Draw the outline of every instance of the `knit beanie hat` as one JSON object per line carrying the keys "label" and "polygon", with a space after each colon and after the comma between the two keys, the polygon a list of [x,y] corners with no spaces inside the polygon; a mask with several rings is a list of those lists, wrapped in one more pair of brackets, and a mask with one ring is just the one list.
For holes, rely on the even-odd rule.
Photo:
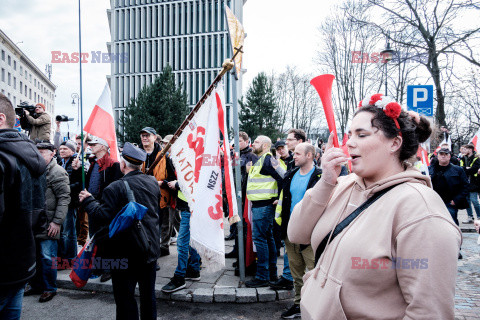
{"label": "knit beanie hat", "polygon": [[76,142],[75,142],[71,140],[67,140],[69,141],[65,141],[60,144],[60,146],[65,146],[72,150],[74,152],[76,152],[76,148],[77,146]]}
{"label": "knit beanie hat", "polygon": [[45,112],[46,108],[45,105],[41,103],[37,103],[36,106],[41,106]]}

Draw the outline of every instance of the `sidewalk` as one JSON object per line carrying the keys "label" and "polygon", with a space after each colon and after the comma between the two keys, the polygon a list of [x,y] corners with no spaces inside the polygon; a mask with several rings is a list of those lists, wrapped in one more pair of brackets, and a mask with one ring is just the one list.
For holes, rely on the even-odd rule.
{"label": "sidewalk", "polygon": [[[171,294],[165,294],[160,289],[169,282],[174,273],[177,263],[177,248],[175,243],[170,246],[170,255],[159,259],[158,261],[161,268],[157,273],[156,284],[156,297],[163,300],[211,303],[215,302],[248,303],[263,302],[280,300],[293,299],[295,291],[275,290],[268,288],[261,288],[255,289],[251,288],[239,287],[240,278],[234,275],[234,269],[232,265],[235,259],[226,259],[225,268],[219,271],[212,273],[204,269],[201,272],[201,281],[186,281],[186,288]],[[57,280],[58,287],[68,289],[73,289],[89,291],[112,292],[111,280],[104,283],[100,282],[99,278],[89,280],[85,287],[78,289],[74,286],[69,276],[70,270],[59,270]],[[476,233],[473,224],[463,224],[462,221],[466,220],[467,216],[466,210],[460,210],[458,216],[463,234]],[[477,258],[477,247],[475,244],[470,248],[463,247],[462,249],[468,252],[467,255],[472,257],[460,262],[459,266],[463,265],[473,257]],[[279,277],[282,274],[284,250],[282,248],[280,257],[277,260],[277,268]],[[235,240],[226,241],[226,247],[225,252],[231,252]],[[223,225],[228,226],[227,220],[225,220]],[[246,281],[252,279],[252,277],[246,277]],[[228,229],[224,232],[228,235]],[[469,237],[469,243],[473,241]],[[463,308],[462,303],[459,308]],[[473,239],[475,235],[470,236]],[[478,294],[475,289],[475,294]]]}
{"label": "sidewalk", "polygon": [[[186,281],[186,288],[171,294],[166,294],[161,291],[161,288],[168,283],[173,276],[177,265],[177,248],[175,243],[170,246],[170,255],[160,258],[158,261],[161,268],[157,273],[156,284],[156,295],[158,299],[179,301],[213,303],[211,302],[225,302],[246,303],[263,302],[288,299],[293,299],[294,295],[294,291],[277,290],[272,290],[268,287],[255,289],[251,288],[239,287],[240,278],[234,275],[234,269],[232,265],[235,259],[226,259],[225,268],[219,271],[212,273],[204,269],[201,270],[201,281]],[[78,290],[108,292],[113,292],[110,280],[104,283],[100,282],[99,278],[94,279],[90,279],[86,285]],[[58,270],[57,283],[58,287],[69,289],[76,289],[69,277],[71,270]],[[281,275],[283,270],[283,258],[284,250],[281,248],[281,254],[278,258],[277,266],[278,274]],[[230,252],[234,244],[234,240],[226,241],[226,253]],[[228,221],[224,220],[224,225],[228,227]],[[246,277],[246,281],[252,279],[252,277]],[[224,232],[228,234],[228,230]]]}

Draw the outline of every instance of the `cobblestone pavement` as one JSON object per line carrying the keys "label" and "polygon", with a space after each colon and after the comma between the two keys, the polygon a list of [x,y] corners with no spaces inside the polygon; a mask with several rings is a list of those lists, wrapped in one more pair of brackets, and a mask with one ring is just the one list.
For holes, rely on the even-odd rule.
{"label": "cobblestone pavement", "polygon": [[478,234],[474,233],[463,233],[463,240],[462,251],[463,259],[459,260],[458,265],[458,269],[455,300],[455,319],[480,319],[480,245],[477,244]]}

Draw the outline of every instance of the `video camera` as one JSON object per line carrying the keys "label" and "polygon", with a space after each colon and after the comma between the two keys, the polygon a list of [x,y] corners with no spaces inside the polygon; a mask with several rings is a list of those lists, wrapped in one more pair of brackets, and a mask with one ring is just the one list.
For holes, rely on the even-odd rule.
{"label": "video camera", "polygon": [[74,118],[69,118],[68,116],[64,115],[57,115],[55,119],[56,121],[63,122],[74,121]]}
{"label": "video camera", "polygon": [[25,111],[28,111],[33,118],[37,118],[39,115],[35,113],[35,106],[31,105],[30,104],[29,106],[27,102],[23,102],[15,108],[15,112],[18,117],[19,115],[21,128],[27,131],[31,131],[32,126],[28,121],[26,118]]}

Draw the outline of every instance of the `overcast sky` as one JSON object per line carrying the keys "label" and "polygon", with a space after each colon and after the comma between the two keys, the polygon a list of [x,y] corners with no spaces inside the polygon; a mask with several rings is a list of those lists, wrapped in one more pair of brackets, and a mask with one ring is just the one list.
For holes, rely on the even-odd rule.
{"label": "overcast sky", "polygon": [[[297,66],[303,71],[312,71],[312,59],[318,44],[317,28],[324,16],[328,13],[330,5],[324,0],[248,0],[244,7],[244,26],[248,35],[245,44],[244,67],[248,70],[244,77],[244,88],[246,88],[253,77],[262,71],[270,72],[274,70],[281,71],[288,65]],[[51,63],[53,51],[78,52],[78,1],[72,0],[2,0],[0,15],[0,27],[43,72],[47,63]],[[111,40],[107,21],[106,10],[111,7],[108,0],[82,0],[82,52],[98,51],[107,52],[106,43]],[[53,63],[52,81],[57,85],[55,105],[55,114],[66,114],[77,119],[77,108],[72,106],[71,93],[79,93],[79,64]],[[106,82],[106,75],[110,73],[110,63],[92,64],[89,58],[89,63],[83,64],[83,106],[87,117],[101,93]]]}

